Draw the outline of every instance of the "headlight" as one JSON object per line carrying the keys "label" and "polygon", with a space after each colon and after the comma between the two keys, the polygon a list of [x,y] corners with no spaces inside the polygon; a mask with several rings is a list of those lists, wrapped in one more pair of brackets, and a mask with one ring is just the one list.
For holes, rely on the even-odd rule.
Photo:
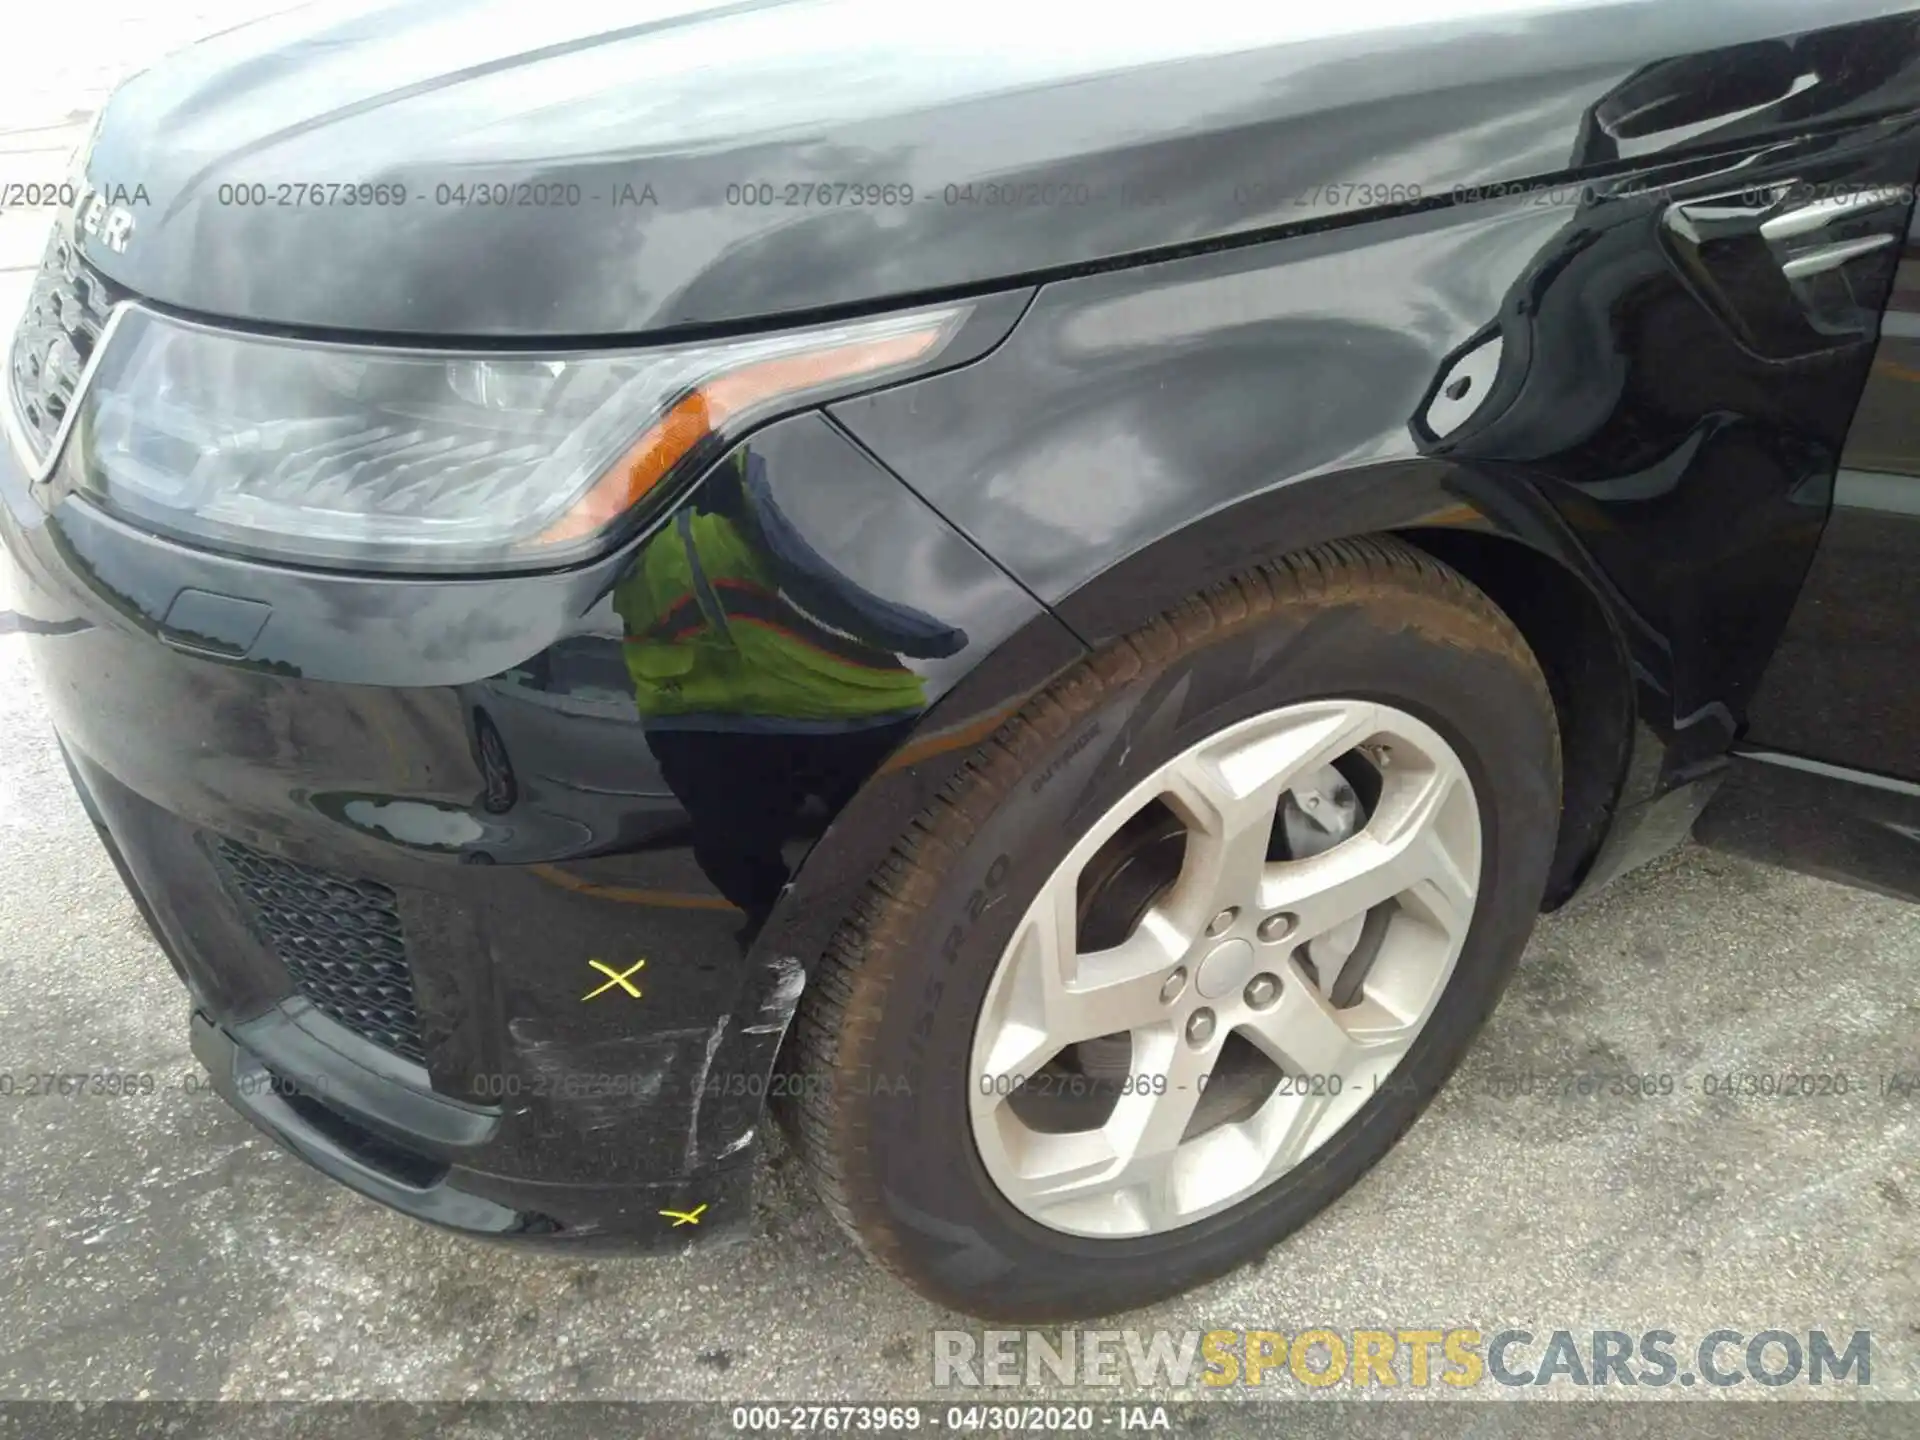
{"label": "headlight", "polygon": [[926,366],[950,341],[966,312],[953,308],[737,340],[624,352],[462,354],[307,342],[208,328],[135,307],[121,313],[88,387],[59,470],[61,482],[135,524],[215,549],[324,566],[435,572],[544,568],[578,561],[653,511],[669,492],[667,478],[692,474],[754,422]]}

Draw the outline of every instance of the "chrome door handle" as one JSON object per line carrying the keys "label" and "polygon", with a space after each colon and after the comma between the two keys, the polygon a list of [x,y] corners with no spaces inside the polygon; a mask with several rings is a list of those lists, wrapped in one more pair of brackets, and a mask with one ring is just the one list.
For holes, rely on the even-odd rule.
{"label": "chrome door handle", "polygon": [[1831,196],[1764,220],[1760,226],[1760,234],[1770,242],[1781,242],[1824,229],[1848,216],[1896,203],[1908,197],[1911,188],[1895,186],[1861,190]]}
{"label": "chrome door handle", "polygon": [[1899,236],[1883,233],[1840,242],[1798,255],[1782,263],[1781,271],[1789,281],[1799,281],[1834,270],[1854,259],[1897,243]]}

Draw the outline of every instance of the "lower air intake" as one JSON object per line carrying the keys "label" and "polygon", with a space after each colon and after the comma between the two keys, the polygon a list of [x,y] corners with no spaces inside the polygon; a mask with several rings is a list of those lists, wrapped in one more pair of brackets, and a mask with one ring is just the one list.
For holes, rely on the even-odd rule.
{"label": "lower air intake", "polygon": [[285,966],[296,987],[316,1007],[366,1039],[421,1065],[425,1060],[406,945],[393,890],[378,882],[346,878],[262,853],[221,837],[212,844],[226,885],[252,919],[255,929]]}

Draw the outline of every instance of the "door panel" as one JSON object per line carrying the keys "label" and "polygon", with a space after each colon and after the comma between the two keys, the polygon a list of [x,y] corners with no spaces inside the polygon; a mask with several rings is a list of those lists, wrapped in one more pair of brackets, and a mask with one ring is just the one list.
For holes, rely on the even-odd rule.
{"label": "door panel", "polygon": [[1750,712],[1748,743],[1855,769],[1920,780],[1920,227],[1919,223],[1909,229],[1869,379],[1844,450],[1830,518],[1799,598]]}

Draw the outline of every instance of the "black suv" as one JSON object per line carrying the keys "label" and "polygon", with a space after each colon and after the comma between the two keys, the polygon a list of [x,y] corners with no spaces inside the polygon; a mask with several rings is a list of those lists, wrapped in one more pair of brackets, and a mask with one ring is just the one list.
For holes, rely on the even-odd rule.
{"label": "black suv", "polygon": [[1869,0],[1463,0],[1392,25],[1374,7],[1188,6],[1177,15],[862,0],[661,8],[445,2],[339,16],[311,9],[225,33],[133,78],[102,111],[6,361],[0,521],[40,673],[78,791],[189,994],[194,1048],[232,1105],[333,1178],[411,1215],[481,1236],[651,1248],[709,1239],[745,1223],[764,1111],[786,1117],[831,1209],[872,1254],[929,1295],[971,1312],[1034,1318],[1112,1311],[1218,1276],[1302,1225],[1380,1159],[1458,1063],[1519,957],[1534,917],[1688,834],[1910,894],[1920,816],[1920,666],[1911,657],[1920,544],[1920,292],[1901,283],[1920,149],[1920,18]]}

